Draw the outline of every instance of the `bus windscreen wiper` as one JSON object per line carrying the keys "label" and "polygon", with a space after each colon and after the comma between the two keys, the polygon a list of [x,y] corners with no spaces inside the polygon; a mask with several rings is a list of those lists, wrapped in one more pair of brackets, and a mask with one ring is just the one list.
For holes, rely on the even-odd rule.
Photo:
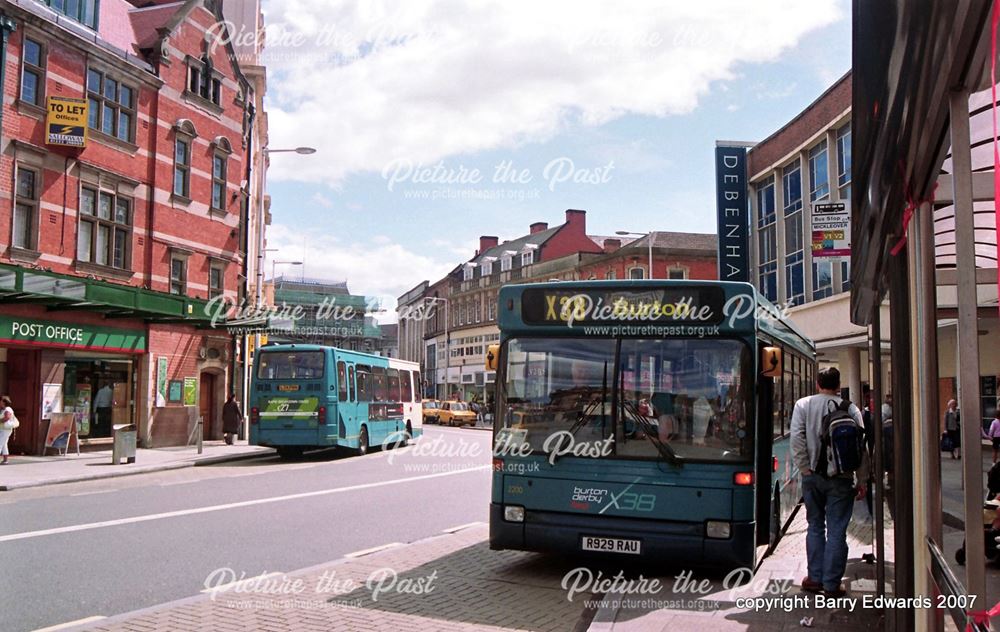
{"label": "bus windscreen wiper", "polygon": [[683,465],[683,460],[679,458],[669,445],[659,439],[656,428],[634,407],[623,399],[623,406],[627,411],[642,428],[643,435],[652,443],[657,450],[665,459],[674,464]]}
{"label": "bus windscreen wiper", "polygon": [[[604,364],[601,399],[589,403],[580,413],[569,430],[570,435],[575,437],[576,432],[585,424],[598,405],[601,407],[602,430],[602,438],[604,434],[606,411],[605,405],[607,397],[607,360]],[[559,458],[562,445],[561,440],[557,452],[552,458],[553,463]]]}

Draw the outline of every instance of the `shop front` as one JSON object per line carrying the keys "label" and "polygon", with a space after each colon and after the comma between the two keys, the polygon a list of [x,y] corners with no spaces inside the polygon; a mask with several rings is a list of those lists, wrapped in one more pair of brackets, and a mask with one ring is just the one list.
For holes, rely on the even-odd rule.
{"label": "shop front", "polygon": [[83,313],[77,321],[47,319],[32,314],[0,315],[0,391],[9,395],[21,425],[12,437],[10,446],[13,453],[38,455],[45,452],[60,425],[74,422],[81,445],[110,443],[114,424],[136,423],[136,388],[139,365],[146,350],[147,337],[141,323],[123,323],[123,327],[112,327],[86,322],[100,317]]}

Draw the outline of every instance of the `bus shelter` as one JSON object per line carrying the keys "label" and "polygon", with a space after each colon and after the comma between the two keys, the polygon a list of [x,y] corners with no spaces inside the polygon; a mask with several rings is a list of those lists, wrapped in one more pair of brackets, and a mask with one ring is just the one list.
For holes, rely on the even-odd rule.
{"label": "bus shelter", "polygon": [[[894,630],[942,630],[946,615],[960,628],[989,629],[983,612],[1000,600],[1000,594],[987,594],[983,534],[983,488],[981,424],[962,423],[966,565],[963,574],[950,568],[942,552],[942,518],[938,336],[944,319],[956,319],[958,405],[962,411],[980,411],[980,355],[998,353],[997,340],[981,343],[982,332],[994,326],[998,317],[997,224],[997,181],[995,65],[998,9],[990,0],[960,0],[932,3],[917,0],[853,1],[853,149],[851,317],[856,324],[870,326],[872,348],[880,348],[879,306],[889,298],[892,372],[891,385],[874,384],[874,396],[889,388],[893,394],[893,464],[883,464],[876,447],[876,470],[891,466],[896,474],[891,505],[895,510],[895,563],[892,578],[896,597],[979,596],[972,610],[953,598],[951,608],[896,610],[888,625]],[[939,308],[942,278],[953,284],[953,308]]]}

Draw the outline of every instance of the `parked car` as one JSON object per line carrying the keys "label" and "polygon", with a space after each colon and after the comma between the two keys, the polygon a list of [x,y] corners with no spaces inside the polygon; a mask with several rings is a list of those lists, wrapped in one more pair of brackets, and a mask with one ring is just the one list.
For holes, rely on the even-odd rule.
{"label": "parked car", "polygon": [[423,423],[440,423],[439,420],[440,402],[438,400],[430,399],[422,399],[423,419]]}
{"label": "parked car", "polygon": [[472,411],[467,403],[459,401],[445,401],[440,403],[440,408],[438,414],[438,423],[450,426],[475,425],[477,420],[477,415]]}

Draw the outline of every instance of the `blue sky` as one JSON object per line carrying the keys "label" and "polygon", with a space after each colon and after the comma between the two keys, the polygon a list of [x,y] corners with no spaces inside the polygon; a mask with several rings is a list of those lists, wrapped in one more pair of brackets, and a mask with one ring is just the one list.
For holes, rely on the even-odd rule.
{"label": "blue sky", "polygon": [[[763,10],[749,15],[741,2],[709,1],[704,8],[664,9],[655,3],[616,15],[588,5],[553,6],[543,15],[517,3],[477,7],[430,0],[415,2],[402,14],[379,3],[376,9],[326,0],[265,1],[269,48],[268,107],[272,147],[316,146],[315,155],[274,154],[269,179],[274,224],[268,237],[280,260],[305,258],[305,275],[347,280],[353,292],[387,297],[385,307],[394,307],[393,298],[425,279],[435,280],[453,266],[471,257],[482,233],[509,239],[524,234],[532,221],[561,222],[565,208],[586,209],[589,234],[612,234],[615,230],[715,232],[713,147],[717,139],[754,141],[765,138],[814,100],[850,67],[850,4],[839,0],[804,3],[776,0],[754,4]],[[529,176],[529,182],[494,182],[495,171],[501,163]],[[445,177],[421,182],[414,175],[421,165]],[[281,35],[301,34],[299,45],[285,45]],[[552,183],[553,168],[571,180]],[[470,37],[465,26],[476,25],[477,37]],[[480,172],[479,182],[468,181],[473,169]]]}

